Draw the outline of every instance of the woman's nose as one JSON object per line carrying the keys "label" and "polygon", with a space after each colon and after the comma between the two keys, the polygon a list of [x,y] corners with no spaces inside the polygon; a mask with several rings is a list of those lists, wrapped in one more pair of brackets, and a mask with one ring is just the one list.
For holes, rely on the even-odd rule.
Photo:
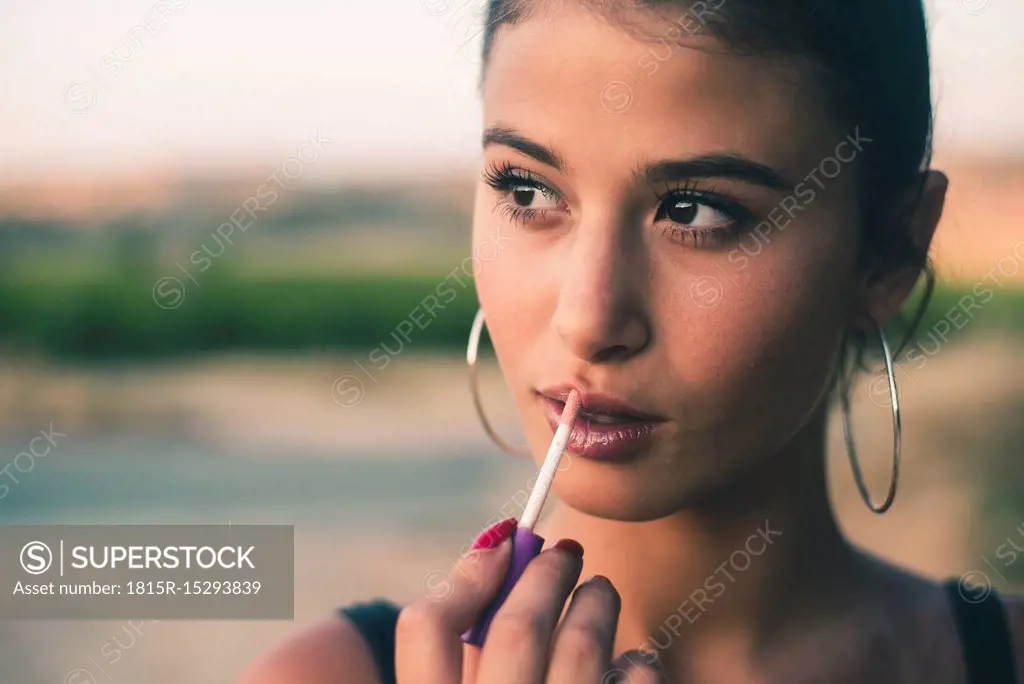
{"label": "woman's nose", "polygon": [[650,270],[649,260],[641,238],[618,228],[581,223],[574,228],[559,282],[560,289],[553,319],[553,328],[572,354],[590,363],[623,361],[635,355],[649,344],[650,328],[645,302]]}

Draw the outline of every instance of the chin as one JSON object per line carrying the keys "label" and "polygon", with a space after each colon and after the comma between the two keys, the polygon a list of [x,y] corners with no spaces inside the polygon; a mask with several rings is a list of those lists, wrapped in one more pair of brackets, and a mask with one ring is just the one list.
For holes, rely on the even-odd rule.
{"label": "chin", "polygon": [[[743,495],[744,484],[758,477],[760,459],[718,457],[712,462],[701,458],[669,457],[648,454],[626,462],[595,461],[566,453],[560,470],[554,479],[553,490],[561,502],[584,514],[604,519],[626,522],[644,522],[662,519],[687,510],[743,506],[750,499]],[[685,450],[692,454],[708,454],[706,450],[693,451]]]}
{"label": "chin", "polygon": [[604,519],[626,522],[645,522],[665,518],[689,507],[706,496],[705,487],[687,483],[687,478],[683,472],[673,472],[670,477],[642,459],[627,463],[602,462],[589,460],[567,453],[563,458],[572,460],[554,478],[554,492],[562,503],[586,515]]}

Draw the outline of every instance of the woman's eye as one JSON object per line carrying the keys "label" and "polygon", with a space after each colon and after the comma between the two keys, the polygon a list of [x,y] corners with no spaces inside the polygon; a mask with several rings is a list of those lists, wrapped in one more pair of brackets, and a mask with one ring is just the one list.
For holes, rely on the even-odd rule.
{"label": "woman's eye", "polygon": [[512,166],[509,162],[489,165],[483,173],[483,181],[496,192],[498,199],[496,208],[506,215],[512,220],[524,224],[546,220],[551,209],[563,212],[567,209],[566,204],[559,193],[551,185],[527,170]]}
{"label": "woman's eye", "polygon": [[552,192],[536,186],[526,185],[519,185],[511,189],[509,193],[509,197],[516,207],[522,209],[542,210],[558,208],[558,199]]}
{"label": "woman's eye", "polygon": [[655,222],[662,224],[662,234],[667,235],[674,241],[695,246],[715,246],[722,245],[738,235],[746,221],[750,219],[751,212],[733,200],[714,193],[690,190],[670,194],[663,199],[657,210]]}
{"label": "woman's eye", "polygon": [[712,230],[720,228],[726,228],[734,223],[734,219],[722,211],[700,202],[695,199],[670,199],[659,209],[657,221],[666,219],[674,223],[690,227],[695,230]]}

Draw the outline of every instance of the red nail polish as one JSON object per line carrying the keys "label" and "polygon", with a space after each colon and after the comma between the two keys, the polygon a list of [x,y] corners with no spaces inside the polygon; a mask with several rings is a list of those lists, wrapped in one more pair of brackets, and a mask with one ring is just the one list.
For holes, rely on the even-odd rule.
{"label": "red nail polish", "polygon": [[483,531],[476,539],[471,546],[469,550],[491,549],[495,548],[501,544],[504,540],[511,536],[517,525],[517,520],[513,516],[493,524]]}
{"label": "red nail polish", "polygon": [[576,556],[582,558],[584,554],[583,548],[578,541],[571,539],[561,539],[553,546],[556,548],[567,551]]}

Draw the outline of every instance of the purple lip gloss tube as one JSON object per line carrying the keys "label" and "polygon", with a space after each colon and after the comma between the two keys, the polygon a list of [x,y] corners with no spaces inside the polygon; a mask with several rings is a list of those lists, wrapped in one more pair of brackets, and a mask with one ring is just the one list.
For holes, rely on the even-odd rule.
{"label": "purple lip gloss tube", "polygon": [[508,571],[497,595],[474,626],[462,635],[463,642],[479,647],[483,645],[492,620],[506,600],[531,560],[540,553],[545,540],[533,531],[562,456],[566,448],[580,404],[579,391],[573,390],[566,399],[566,403],[553,439],[535,484],[512,539],[512,554]]}
{"label": "purple lip gloss tube", "polygon": [[498,610],[504,603],[513,588],[518,581],[529,562],[540,553],[545,540],[528,529],[519,526],[512,537],[512,556],[508,572],[498,594],[486,610],[476,625],[463,634],[463,642],[473,645],[482,647],[490,624]]}

